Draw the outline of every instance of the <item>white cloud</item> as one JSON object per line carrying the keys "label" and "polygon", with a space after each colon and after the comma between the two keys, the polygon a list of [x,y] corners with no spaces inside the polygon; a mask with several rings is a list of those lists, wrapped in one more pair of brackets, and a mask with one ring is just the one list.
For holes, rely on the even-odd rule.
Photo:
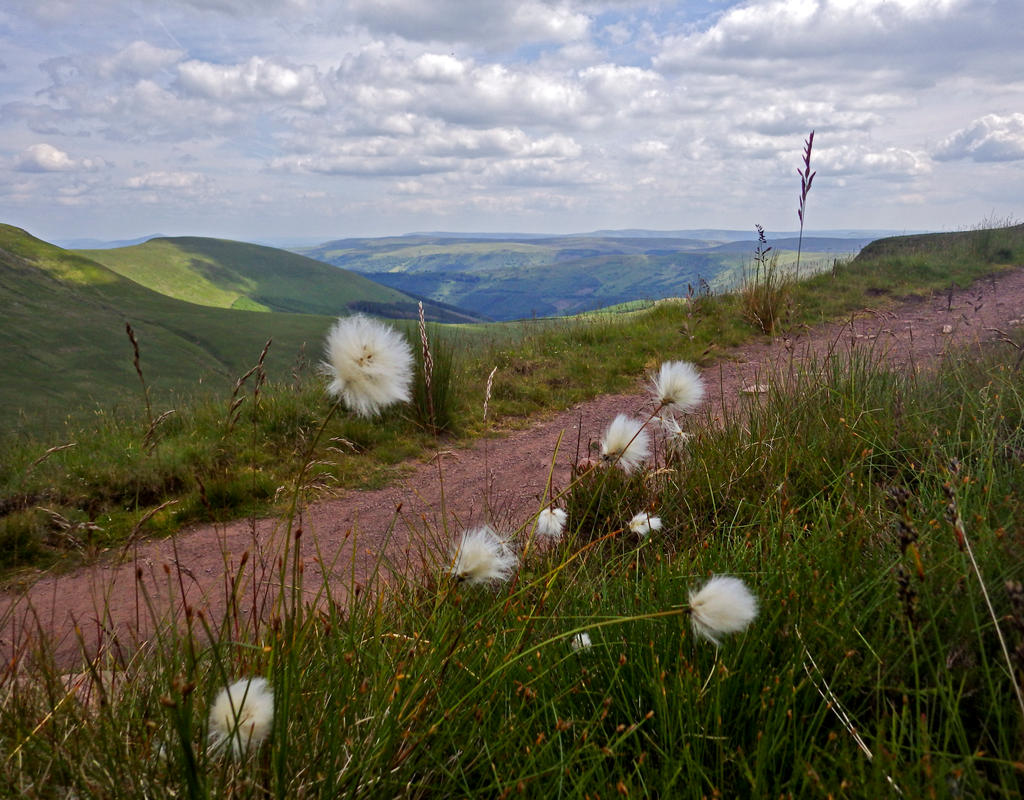
{"label": "white cloud", "polygon": [[[673,72],[714,72],[727,67],[736,74],[747,76],[763,75],[782,84],[806,83],[835,78],[842,82],[855,76],[864,88],[911,80],[924,85],[933,85],[939,76],[961,74],[968,65],[997,74],[1005,72],[1006,64],[992,58],[992,46],[998,42],[1008,47],[1024,24],[1024,5],[1015,0],[746,0],[726,9],[710,28],[666,37],[653,61],[656,68]],[[787,74],[771,66],[785,64],[793,71]]]}
{"label": "white cloud", "polygon": [[316,70],[310,66],[294,68],[276,63],[270,60],[255,56],[243,64],[221,65],[195,60],[184,62],[178,66],[180,84],[186,90],[218,101],[257,100],[289,101],[307,109],[320,109],[327,103],[319,84]]}
{"label": "white cloud", "polygon": [[658,61],[664,66],[688,63],[695,57],[741,57],[746,59],[779,58],[790,60],[814,58],[835,53],[835,48],[841,45],[845,51],[859,50],[866,46],[874,49],[889,36],[902,34],[912,25],[940,21],[958,6],[964,5],[966,0],[755,0],[737,4],[725,11],[715,24],[707,30],[667,40],[672,47],[661,54]]}
{"label": "white cloud", "polygon": [[516,125],[529,128],[548,127],[563,130],[604,126],[611,117],[652,116],[666,111],[672,103],[671,89],[662,76],[651,70],[605,63],[567,70],[536,63],[514,64],[480,63],[473,59],[432,52],[420,54],[411,59],[374,44],[342,62],[330,77],[337,104],[366,122],[397,119],[397,115],[412,113],[466,126]]}
{"label": "white cloud", "polygon": [[255,13],[272,17],[278,14],[285,16],[291,14],[308,12],[316,4],[311,0],[178,0],[181,4],[192,6],[201,12],[212,11],[235,16],[248,16]]}
{"label": "white cloud", "polygon": [[934,157],[939,160],[971,159],[976,162],[999,162],[1024,160],[1024,113],[1015,113],[1007,115],[988,114],[974,121],[966,127],[955,132],[941,142],[936,149]]}
{"label": "white cloud", "polygon": [[75,182],[77,183],[60,186],[57,191],[56,202],[61,205],[75,207],[84,206],[90,203],[96,202],[96,198],[94,194],[96,188],[95,184],[83,182]]}
{"label": "white cloud", "polygon": [[478,162],[485,162],[488,168],[503,161],[540,162],[547,164],[579,157],[583,150],[572,137],[561,135],[531,137],[518,128],[495,128],[483,130],[445,125],[439,122],[417,120],[415,136],[371,136],[339,142],[298,140],[295,154],[272,159],[270,166],[274,171],[344,175],[413,177],[441,173],[479,174],[484,168]]}
{"label": "white cloud", "polygon": [[184,171],[153,171],[144,174],[131,177],[125,182],[125,186],[130,189],[159,189],[182,190],[189,192],[200,190],[208,184],[208,178],[201,173]]}
{"label": "white cloud", "polygon": [[604,63],[585,68],[579,74],[580,83],[587,93],[588,101],[613,114],[624,116],[636,113],[654,115],[665,111],[667,99],[667,89],[664,77],[653,71],[631,66],[622,66]]}
{"label": "white cloud", "polygon": [[903,180],[929,173],[932,167],[926,154],[892,146],[878,149],[861,146],[819,147],[812,152],[812,169],[816,169],[819,174],[831,176],[858,175],[870,178],[885,178]]}
{"label": "white cloud", "polygon": [[725,147],[719,150],[719,155],[728,152],[744,157],[758,159],[779,159],[782,154],[793,149],[793,142],[783,137],[769,136],[747,131],[725,132],[724,138],[718,141]]}
{"label": "white cloud", "polygon": [[743,114],[738,121],[740,125],[764,135],[793,137],[806,134],[810,129],[842,131],[869,130],[882,124],[883,117],[874,111],[858,109],[839,110],[834,102],[818,100],[810,101],[771,93],[763,97],[763,104]]}
{"label": "white cloud", "polygon": [[272,159],[269,169],[277,171],[315,173],[324,175],[385,177],[392,176],[418,176],[451,171],[457,167],[455,160],[402,154],[376,154],[370,157],[364,154],[345,151],[356,149],[345,147],[340,152],[282,157]]}
{"label": "white cloud", "polygon": [[98,59],[97,71],[100,76],[109,78],[120,73],[137,78],[146,76],[177,63],[185,54],[182,50],[161,48],[144,41],[137,40],[113,55]]}
{"label": "white cloud", "polygon": [[532,139],[519,128],[498,128],[486,130],[462,129],[449,129],[438,126],[429,137],[416,143],[425,152],[435,155],[448,155],[469,158],[504,156],[515,158],[574,158],[580,156],[581,148],[571,137],[559,135],[545,137],[540,139]]}
{"label": "white cloud", "polygon": [[584,14],[573,10],[571,4],[566,2],[553,3],[536,0],[527,0],[513,4],[513,10],[510,18],[511,28],[527,40],[553,41],[566,42],[581,39],[586,35],[590,24],[589,18]]}
{"label": "white cloud", "polygon": [[466,64],[453,56],[439,53],[424,53],[415,59],[412,66],[413,74],[420,80],[426,82],[454,83],[459,81],[466,73]]}
{"label": "white cloud", "polygon": [[631,154],[639,161],[653,161],[661,159],[668,155],[670,151],[669,145],[663,141],[651,139],[634,142],[629,148]]}
{"label": "white cloud", "polygon": [[534,42],[566,42],[582,38],[587,34],[590,23],[589,15],[575,8],[573,3],[562,0],[449,0],[435,0],[429,3],[418,0],[354,0],[349,4],[354,20],[378,35],[397,35],[410,41],[488,44],[496,46]]}
{"label": "white cloud", "polygon": [[94,136],[113,141],[157,141],[210,135],[220,128],[238,121],[242,117],[231,104],[202,97],[183,96],[172,84],[175,75],[166,70],[159,70],[150,77],[138,77],[144,66],[170,63],[170,50],[162,53],[158,49],[129,47],[107,58],[85,56],[48,59],[40,65],[50,78],[49,85],[31,95],[33,102],[22,99],[2,106],[3,118],[22,124],[35,133],[49,137],[83,137]]}
{"label": "white cloud", "polygon": [[486,183],[493,186],[534,187],[553,187],[582,186],[598,184],[607,179],[601,172],[580,161],[552,160],[515,160],[495,161],[489,165],[482,176]]}
{"label": "white cloud", "polygon": [[87,158],[73,158],[65,151],[46,143],[38,143],[25,148],[15,161],[15,169],[22,172],[67,172],[94,171],[102,168],[107,165],[103,159]]}

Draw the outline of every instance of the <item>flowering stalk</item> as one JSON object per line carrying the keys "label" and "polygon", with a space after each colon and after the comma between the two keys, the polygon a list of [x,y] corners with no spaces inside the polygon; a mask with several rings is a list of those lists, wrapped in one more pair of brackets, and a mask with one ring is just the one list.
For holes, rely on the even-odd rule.
{"label": "flowering stalk", "polygon": [[485,396],[483,406],[483,421],[486,422],[488,413],[488,408],[493,386],[493,380],[498,368],[496,365],[490,373],[487,379],[485,390]]}
{"label": "flowering stalk", "polygon": [[152,428],[153,423],[152,406],[151,408],[149,388],[146,382],[141,369],[139,345],[133,328],[130,323],[126,322],[125,329],[133,348],[133,365],[142,385],[148,420]]}
{"label": "flowering stalk", "polygon": [[418,304],[419,320],[419,333],[421,342],[426,399],[431,429],[436,430],[436,419],[433,401],[432,388],[433,358],[430,350],[426,327],[423,304],[421,300]]}
{"label": "flowering stalk", "polygon": [[801,178],[801,190],[798,216],[800,223],[800,231],[798,241],[798,250],[795,270],[797,279],[799,279],[800,260],[802,249],[802,241],[804,226],[806,200],[812,185],[816,172],[812,172],[810,168],[811,155],[814,136],[813,129],[805,143],[805,148],[803,152],[804,169],[797,170]]}

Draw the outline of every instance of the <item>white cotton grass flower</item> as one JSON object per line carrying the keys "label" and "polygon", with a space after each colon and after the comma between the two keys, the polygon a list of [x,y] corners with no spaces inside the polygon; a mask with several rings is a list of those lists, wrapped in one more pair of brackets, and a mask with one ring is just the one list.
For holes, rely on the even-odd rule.
{"label": "white cotton grass flower", "polygon": [[557,541],[561,538],[567,521],[567,514],[563,509],[550,507],[547,507],[539,513],[537,520],[537,534]]}
{"label": "white cotton grass flower", "polygon": [[323,372],[332,379],[327,389],[331,395],[341,398],[347,407],[362,417],[376,416],[386,406],[410,400],[410,385],[413,374],[413,355],[406,338],[391,326],[360,313],[339,319],[330,330],[325,345],[326,360],[321,364]]}
{"label": "white cotton grass flower", "polygon": [[592,646],[591,638],[587,632],[579,632],[572,637],[569,641],[570,646],[573,651],[577,651],[589,650]]}
{"label": "white cotton grass flower", "polygon": [[252,749],[256,749],[269,735],[273,723],[274,709],[273,691],[263,677],[242,679],[221,690],[212,704],[209,717],[209,741],[214,750],[229,745],[235,758],[240,758]]}
{"label": "white cotton grass flower", "polygon": [[661,414],[656,417],[664,432],[667,449],[678,456],[682,456],[686,452],[687,446],[693,434],[683,431],[677,420],[673,416]]}
{"label": "white cotton grass flower", "polygon": [[726,575],[718,575],[713,577],[699,590],[689,592],[689,608],[692,627],[697,634],[718,645],[722,636],[743,631],[759,613],[758,601],[741,579]]}
{"label": "white cotton grass flower", "polygon": [[628,526],[631,531],[643,538],[653,531],[659,531],[662,527],[662,521],[660,517],[656,516],[652,516],[647,512],[640,512],[633,517]]}
{"label": "white cotton grass flower", "polygon": [[701,404],[705,394],[705,386],[702,378],[693,364],[685,361],[670,361],[662,363],[658,375],[653,377],[652,390],[655,399],[661,407],[672,407],[686,414]]}
{"label": "white cotton grass flower", "polygon": [[601,442],[601,452],[604,459],[615,463],[628,475],[643,464],[650,454],[649,434],[641,421],[619,413],[606,429]]}
{"label": "white cotton grass flower", "polygon": [[480,584],[507,581],[518,566],[518,557],[509,547],[505,540],[489,526],[484,526],[464,532],[454,554],[451,574],[458,580],[473,584]]}

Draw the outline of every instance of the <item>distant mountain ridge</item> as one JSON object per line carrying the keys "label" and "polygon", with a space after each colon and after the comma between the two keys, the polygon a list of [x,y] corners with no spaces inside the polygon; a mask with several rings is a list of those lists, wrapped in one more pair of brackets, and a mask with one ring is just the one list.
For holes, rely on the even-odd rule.
{"label": "distant mountain ridge", "polygon": [[[567,237],[586,238],[685,238],[724,242],[757,239],[755,229],[732,229],[698,228],[673,230],[635,229],[602,229],[593,231],[572,233],[433,231],[415,231],[389,236],[364,237],[360,236],[342,237],[318,236],[275,236],[240,239],[238,241],[298,252],[318,247],[327,242],[349,239],[426,237],[430,238],[474,240],[486,239],[501,240],[541,240]],[[177,235],[158,233],[148,235],[115,240],[92,238],[56,238],[51,243],[68,250],[87,249],[109,249],[132,246],[160,238],[182,238]],[[907,235],[926,234],[927,230],[861,229],[807,229],[804,233],[805,237],[875,239]],[[780,238],[796,237],[800,232],[794,231],[768,231],[769,236]],[[226,237],[205,237],[221,239]]]}
{"label": "distant mountain ridge", "polygon": [[[725,242],[745,240],[757,240],[758,235],[755,229],[726,229],[700,228],[696,229],[662,230],[644,229],[603,229],[587,232],[563,234],[549,234],[514,232],[411,232],[398,237],[377,237],[384,238],[427,237],[432,238],[473,240],[479,239],[498,240],[538,240],[566,238],[668,238],[691,239]],[[804,231],[804,237],[867,239],[871,240],[902,235],[928,233],[922,230],[860,229],[809,229]],[[800,231],[767,232],[770,238],[796,238]]]}
{"label": "distant mountain ridge", "polygon": [[62,239],[55,240],[52,244],[67,250],[86,249],[108,249],[126,247],[141,244],[156,238],[166,238],[164,234],[153,234],[145,236],[137,237],[130,239],[110,241],[92,238]]}
{"label": "distant mountain ridge", "polygon": [[[398,237],[340,239],[300,251],[311,257],[364,275],[378,283],[501,320],[573,314],[637,300],[649,300],[684,295],[703,281],[718,286],[734,281],[754,254],[756,231],[744,239],[714,238],[741,232],[708,230],[674,232],[616,231],[601,235],[530,236],[515,234],[496,239],[487,234],[415,234]],[[855,253],[874,238],[828,237],[805,234],[803,250],[808,264],[815,259]],[[769,244],[780,254],[797,248],[795,237],[769,237]]]}
{"label": "distant mountain ridge", "polygon": [[[801,242],[796,236],[781,238],[768,238],[768,245],[775,249],[786,251],[795,251],[800,245],[805,252],[830,253],[847,253],[860,250],[877,239],[868,237],[862,238],[838,238],[819,236],[805,236]],[[712,248],[715,252],[728,252],[749,254],[756,240],[740,240],[723,243]]]}

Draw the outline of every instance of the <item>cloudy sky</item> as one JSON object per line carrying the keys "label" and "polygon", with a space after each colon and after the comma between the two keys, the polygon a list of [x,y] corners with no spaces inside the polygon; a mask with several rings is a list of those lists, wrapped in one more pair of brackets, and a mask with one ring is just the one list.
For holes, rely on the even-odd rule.
{"label": "cloudy sky", "polygon": [[796,229],[801,147],[810,130],[816,130],[812,163],[818,174],[807,204],[807,228],[957,229],[1024,215],[1024,5],[1016,0],[699,0],[684,2],[578,0],[6,0],[0,8],[0,219],[50,239],[77,237],[120,238],[152,233],[215,235],[248,240],[393,234],[417,230],[570,232],[607,228],[767,227],[769,232]]}

